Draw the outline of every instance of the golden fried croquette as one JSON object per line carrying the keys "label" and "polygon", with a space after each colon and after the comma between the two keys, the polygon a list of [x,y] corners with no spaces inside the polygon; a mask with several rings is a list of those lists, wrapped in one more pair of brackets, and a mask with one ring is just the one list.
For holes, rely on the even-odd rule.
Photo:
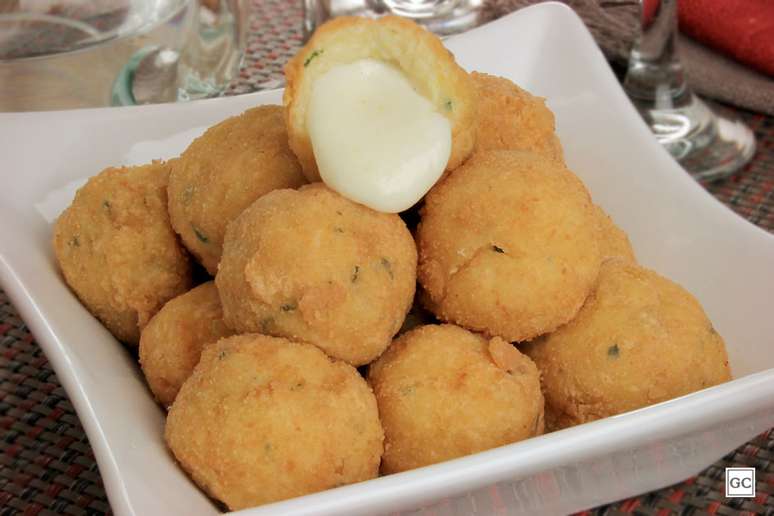
{"label": "golden fried croquette", "polygon": [[234,510],[286,499],[372,478],[377,475],[383,447],[383,433],[374,396],[365,381],[352,366],[330,359],[314,346],[292,342],[284,339],[254,334],[230,337],[206,347],[191,377],[185,382],[169,412],[165,432],[166,441],[179,462],[202,489]]}
{"label": "golden fried croquette", "polygon": [[418,277],[427,294],[428,308],[444,320],[511,341],[524,341],[554,330],[574,317],[593,286],[600,264],[596,221],[590,197],[581,181],[560,163],[549,161],[534,153],[522,151],[490,151],[477,154],[445,180],[435,186],[426,197],[417,234],[419,253]]}
{"label": "golden fried croquette", "polygon": [[298,157],[307,178],[311,181],[320,181],[311,142],[306,127],[307,110],[314,81],[335,66],[369,58],[392,64],[405,74],[418,93],[430,101],[438,111],[448,117],[452,132],[452,149],[446,170],[454,170],[473,152],[476,132],[476,100],[473,82],[467,73],[456,63],[452,54],[444,47],[439,38],[413,22],[400,17],[388,16],[376,19],[337,17],[318,28],[310,40],[285,66],[286,85],[284,97],[290,146]]}
{"label": "golden fried croquette", "polygon": [[541,369],[546,406],[546,420],[549,429],[558,429],[610,416],[660,402],[727,381],[731,378],[724,342],[715,330],[695,298],[680,286],[654,272],[620,259],[612,259],[603,264],[595,292],[587,300],[577,317],[555,332],[522,347]]}
{"label": "golden fried croquette", "polygon": [[609,215],[599,206],[595,204],[594,209],[597,220],[598,228],[598,237],[601,259],[604,261],[613,258],[617,258],[636,263],[636,258],[631,244],[627,235],[621,228],[617,226]]}
{"label": "golden fried croquette", "polygon": [[539,373],[533,362],[510,344],[497,337],[490,340],[453,325],[429,325],[420,327],[402,335],[369,369],[368,380],[374,389],[385,434],[385,451],[381,468],[383,473],[395,473],[474,453],[528,438],[543,433],[543,399],[540,389]]}
{"label": "golden fried croquette", "polygon": [[525,150],[532,151],[549,159],[563,161],[563,154],[561,145],[555,131],[554,114],[545,106],[545,99],[531,95],[508,79],[472,71],[471,76],[476,89],[478,100],[477,134],[476,151],[503,150]]}
{"label": "golden fried croquette", "polygon": [[156,162],[144,166],[108,168],[90,179],[77,193],[72,203],[60,216],[55,225],[53,243],[57,260],[67,283],[88,310],[98,318],[117,339],[132,345],[138,345],[141,330],[155,313],[170,299],[188,290],[191,285],[191,269],[188,257],[170,226],[167,205],[168,164]]}
{"label": "golden fried croquette", "polygon": [[143,372],[150,388],[157,400],[165,406],[170,405],[174,400],[181,386],[191,373],[198,362],[204,346],[232,334],[223,321],[222,310],[218,293],[213,281],[209,281],[167,302],[142,331],[139,346],[139,357]]}
{"label": "golden fried croquette", "polygon": [[288,146],[283,107],[267,105],[247,110],[240,115],[229,118],[209,129],[192,143],[173,164],[169,181],[169,211],[172,225],[186,246],[211,275],[215,275],[222,250],[223,239],[227,224],[256,199],[274,189],[295,188],[306,182],[294,154]]}
{"label": "golden fried croquette", "polygon": [[381,354],[399,329],[412,303],[416,279],[416,250],[412,236],[398,215],[380,213],[346,199],[319,183],[292,190],[279,190],[262,197],[230,224],[226,234],[223,256],[216,279],[223,306],[226,323],[237,332],[258,332],[316,344],[331,356],[355,365],[367,364]]}

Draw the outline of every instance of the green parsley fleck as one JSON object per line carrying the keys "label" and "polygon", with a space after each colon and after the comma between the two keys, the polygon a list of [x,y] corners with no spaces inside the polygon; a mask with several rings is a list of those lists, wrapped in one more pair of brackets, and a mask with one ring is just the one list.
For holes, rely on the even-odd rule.
{"label": "green parsley fleck", "polygon": [[306,67],[316,58],[321,55],[324,51],[323,49],[319,49],[319,50],[315,49],[306,59],[304,62],[303,66]]}
{"label": "green parsley fleck", "polygon": [[280,306],[281,311],[286,312],[293,311],[297,309],[297,303],[294,301],[287,303]]}
{"label": "green parsley fleck", "polygon": [[406,385],[408,386],[403,386],[399,388],[399,391],[401,395],[406,396],[411,395],[413,394],[415,390],[415,386],[413,385]]}
{"label": "green parsley fleck", "polygon": [[275,321],[272,317],[269,317],[265,318],[260,321],[261,333],[264,334],[268,334],[270,329],[273,325]]}
{"label": "green parsley fleck", "polygon": [[227,354],[227,352],[222,350],[222,351],[219,352],[218,356],[218,360],[223,360]]}
{"label": "green parsley fleck", "polygon": [[618,345],[614,344],[608,348],[607,353],[608,356],[614,358],[618,358],[620,354],[620,350]]}
{"label": "green parsley fleck", "polygon": [[384,269],[386,270],[392,280],[394,277],[394,273],[393,275],[392,267],[390,262],[387,258],[383,257],[381,257],[380,262]]}
{"label": "green parsley fleck", "polygon": [[67,245],[71,247],[80,247],[79,235],[75,235],[68,241]]}
{"label": "green parsley fleck", "polygon": [[452,100],[447,100],[444,105],[446,111],[452,111],[453,107],[453,105]]}
{"label": "green parsley fleck", "polygon": [[338,227],[334,227],[334,231],[337,233],[344,233],[344,229],[340,227],[336,226]]}
{"label": "green parsley fleck", "polygon": [[102,204],[102,207],[109,211],[111,208],[111,204],[108,200],[104,200]]}
{"label": "green parsley fleck", "polygon": [[357,282],[359,275],[359,271],[360,269],[358,265],[355,265],[351,276],[351,282],[353,283]]}
{"label": "green parsley fleck", "polygon": [[192,224],[191,226],[197,238],[203,243],[208,243],[209,240],[207,236],[196,226]]}

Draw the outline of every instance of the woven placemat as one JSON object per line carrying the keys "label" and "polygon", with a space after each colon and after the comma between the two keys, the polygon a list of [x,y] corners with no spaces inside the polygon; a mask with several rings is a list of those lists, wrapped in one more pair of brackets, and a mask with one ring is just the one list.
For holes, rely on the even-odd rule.
{"label": "woven placemat", "polygon": [[[109,514],[110,509],[91,448],[72,406],[48,362],[4,292],[0,290],[0,462],[0,516],[14,514]],[[620,514],[774,514],[774,431],[768,431],[724,457],[700,474],[677,485],[582,513],[611,515]],[[279,86],[282,80],[281,67],[301,45],[301,12],[297,3],[278,0],[252,0],[253,8],[249,38],[243,70],[227,91],[231,95]],[[737,110],[738,115],[754,129],[758,142],[758,150],[754,159],[745,169],[729,179],[707,186],[712,193],[744,218],[770,231],[774,231],[774,118]],[[724,468],[733,467],[757,467],[757,498],[724,498]]]}
{"label": "woven placemat", "polygon": [[774,231],[774,117],[746,112],[737,110],[736,112],[755,132],[757,144],[756,154],[750,164],[742,171],[722,181],[705,185],[710,192],[740,215],[755,224],[770,231]]}
{"label": "woven placemat", "polygon": [[110,510],[96,463],[89,442],[70,402],[45,356],[3,291],[0,290],[0,433],[0,514],[102,514]]}

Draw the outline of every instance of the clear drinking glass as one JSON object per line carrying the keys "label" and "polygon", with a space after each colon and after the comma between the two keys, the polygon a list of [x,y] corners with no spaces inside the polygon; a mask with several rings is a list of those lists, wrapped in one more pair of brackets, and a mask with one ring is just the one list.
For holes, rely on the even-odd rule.
{"label": "clear drinking glass", "polygon": [[58,109],[175,101],[213,96],[221,93],[238,69],[243,49],[246,0],[1,0],[0,5],[0,111],[16,111]]}
{"label": "clear drinking glass", "polygon": [[412,19],[439,35],[449,35],[467,30],[488,21],[491,17],[486,7],[486,0],[304,0],[304,34],[307,39],[320,24],[333,17],[344,15],[355,15],[373,17],[388,14],[398,15]]}
{"label": "clear drinking glass", "polygon": [[677,0],[641,0],[642,10],[642,33],[631,52],[624,86],[625,90],[659,141],[691,175],[700,180],[710,181],[726,177],[744,166],[753,156],[755,149],[755,139],[751,130],[737,118],[711,107],[695,95],[686,83],[681,63],[676,53],[677,17]]}

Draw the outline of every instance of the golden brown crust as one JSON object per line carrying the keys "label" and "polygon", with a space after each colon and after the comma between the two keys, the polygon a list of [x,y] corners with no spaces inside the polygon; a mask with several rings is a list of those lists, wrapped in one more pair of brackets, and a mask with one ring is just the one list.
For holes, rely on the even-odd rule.
{"label": "golden brown crust", "polygon": [[332,356],[356,365],[369,363],[383,352],[399,329],[412,303],[416,279],[416,248],[410,233],[398,215],[380,213],[348,200],[318,182],[297,190],[279,190],[262,197],[230,224],[226,236],[222,261],[216,278],[227,324],[238,332],[260,332],[315,344]]}
{"label": "golden brown crust", "polygon": [[576,318],[552,334],[528,344],[522,348],[536,363],[542,374],[543,389],[546,400],[546,419],[549,429],[557,429],[587,422],[643,407],[727,381],[731,378],[723,339],[716,332],[696,299],[680,286],[656,273],[624,260],[610,259],[602,265],[596,290],[588,299]]}
{"label": "golden brown crust", "polygon": [[368,379],[374,389],[385,434],[385,450],[381,471],[386,474],[399,472],[478,452],[538,435],[543,432],[543,400],[540,388],[539,373],[534,363],[510,344],[497,337],[489,340],[453,325],[426,325],[404,334],[369,368]]}
{"label": "golden brown crust", "polygon": [[595,204],[594,209],[597,220],[600,251],[602,262],[611,259],[616,258],[628,261],[632,263],[637,263],[633,248],[627,235],[621,228],[617,226],[609,215],[599,206]]}
{"label": "golden brown crust", "polygon": [[155,313],[170,299],[188,290],[191,284],[191,272],[189,260],[170,225],[167,210],[167,188],[169,168],[165,163],[155,162],[149,165],[106,169],[89,180],[77,193],[72,203],[60,216],[55,225],[53,243],[57,260],[66,281],[87,309],[99,319],[116,338],[128,344],[138,345],[141,330]]}
{"label": "golden brown crust", "polygon": [[552,160],[563,161],[563,154],[560,142],[555,132],[554,114],[546,107],[544,98],[534,96],[507,79],[473,71],[471,75],[477,93],[478,105],[476,152],[495,150],[525,150],[534,152]]}
{"label": "golden brown crust", "polygon": [[490,151],[476,154],[464,165],[434,187],[426,197],[417,234],[419,253],[418,279],[427,292],[427,308],[444,320],[511,341],[528,340],[554,329],[572,319],[593,287],[599,268],[600,260],[597,238],[597,226],[589,195],[581,181],[561,164],[525,151]]}
{"label": "golden brown crust", "polygon": [[331,359],[314,346],[261,335],[242,335],[223,339],[205,349],[192,375],[182,387],[168,415],[165,431],[166,442],[181,465],[202,489],[234,510],[286,499],[373,478],[377,475],[383,447],[383,434],[373,393],[355,368]]}
{"label": "golden brown crust", "polygon": [[272,190],[284,188],[297,188],[306,182],[298,162],[288,145],[284,117],[284,110],[281,106],[267,105],[250,109],[239,115],[231,117],[210,128],[192,143],[172,164],[168,188],[170,217],[172,225],[186,246],[211,275],[216,274],[227,224],[256,199]]}
{"label": "golden brown crust", "polygon": [[204,346],[232,334],[223,321],[221,304],[218,292],[213,281],[209,281],[167,302],[142,331],[139,346],[139,360],[147,382],[156,399],[164,406],[169,406],[174,400],[181,386],[190,375],[198,362]]}
{"label": "golden brown crust", "polygon": [[452,170],[460,166],[473,150],[476,133],[476,99],[472,81],[437,37],[415,23],[400,17],[386,16],[376,20],[357,17],[339,17],[320,26],[309,41],[285,66],[286,85],[284,99],[290,146],[300,161],[305,175],[311,182],[320,180],[306,126],[306,113],[313,81],[335,66],[367,58],[372,58],[392,64],[402,71],[419,93],[429,100],[439,112],[448,116],[452,129],[452,150],[446,170]]}

